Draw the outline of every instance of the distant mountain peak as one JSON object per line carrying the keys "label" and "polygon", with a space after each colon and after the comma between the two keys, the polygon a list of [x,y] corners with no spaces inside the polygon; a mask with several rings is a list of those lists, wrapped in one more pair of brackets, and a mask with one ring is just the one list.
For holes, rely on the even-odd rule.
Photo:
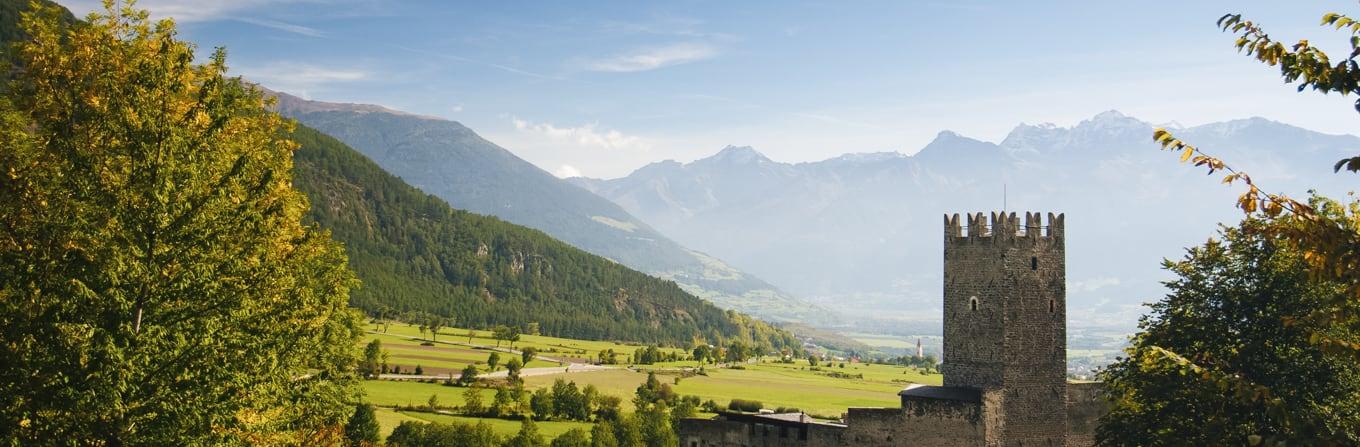
{"label": "distant mountain peak", "polygon": [[749,146],[737,146],[729,145],[712,156],[699,160],[699,162],[711,162],[731,164],[746,164],[768,162],[772,161],[766,157],[766,156]]}

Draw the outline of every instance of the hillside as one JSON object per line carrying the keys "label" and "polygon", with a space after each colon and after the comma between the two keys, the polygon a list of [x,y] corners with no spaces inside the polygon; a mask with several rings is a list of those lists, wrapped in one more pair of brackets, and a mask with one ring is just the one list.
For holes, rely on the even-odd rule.
{"label": "hillside", "polygon": [[654,278],[560,242],[539,231],[449,207],[443,200],[415,189],[339,141],[301,125],[293,137],[301,146],[295,156],[295,185],[311,199],[309,218],[332,232],[332,236],[345,244],[351,265],[364,285],[352,293],[351,303],[370,312],[386,306],[401,311],[423,311],[454,317],[459,325],[485,327],[495,324],[525,324],[537,321],[543,334],[577,338],[666,343],[687,346],[696,338],[752,338],[775,347],[798,345],[792,336],[746,316],[722,310],[680,289],[672,282]]}
{"label": "hillside", "polygon": [[[1000,143],[982,141],[946,131],[914,154],[887,152],[846,155],[818,162],[786,163],[770,160],[752,148],[730,147],[710,157],[687,163],[668,161],[654,163],[616,180],[575,179],[578,184],[612,200],[678,242],[718,256],[821,305],[855,314],[857,326],[898,332],[908,324],[901,319],[938,319],[940,287],[940,216],[945,213],[1010,209],[1066,212],[1068,221],[1068,273],[1069,313],[1074,326],[1132,326],[1144,309],[1140,304],[1162,294],[1160,261],[1212,235],[1211,225],[1187,230],[1183,222],[1220,222],[1241,219],[1232,205],[1236,192],[1199,171],[1178,166],[1176,157],[1160,151],[1150,137],[1153,125],[1110,110],[1071,126],[1019,125]],[[1302,197],[1309,185],[1331,193],[1347,190],[1329,168],[1339,158],[1360,149],[1360,137],[1328,135],[1264,119],[1254,118],[1179,129],[1176,135],[1228,160],[1274,190]],[[870,321],[887,317],[897,319],[887,324]]]}
{"label": "hillside", "polygon": [[451,203],[454,207],[499,218],[542,231],[573,246],[661,278],[673,280],[684,289],[726,308],[773,320],[826,322],[832,313],[795,298],[760,279],[731,266],[716,257],[687,249],[633,216],[615,204],[552,175],[483,138],[457,122],[409,114],[371,105],[330,103],[305,100],[279,92],[279,112],[334,137],[369,157],[379,166],[417,188]]}

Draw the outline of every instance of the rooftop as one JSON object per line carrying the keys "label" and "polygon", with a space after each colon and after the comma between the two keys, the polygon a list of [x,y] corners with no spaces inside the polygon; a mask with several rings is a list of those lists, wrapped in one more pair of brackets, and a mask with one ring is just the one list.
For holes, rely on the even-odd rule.
{"label": "rooftop", "polygon": [[921,399],[951,400],[955,401],[972,402],[981,402],[981,393],[978,389],[959,387],[951,387],[924,385],[916,384],[908,387],[898,394],[904,398]]}

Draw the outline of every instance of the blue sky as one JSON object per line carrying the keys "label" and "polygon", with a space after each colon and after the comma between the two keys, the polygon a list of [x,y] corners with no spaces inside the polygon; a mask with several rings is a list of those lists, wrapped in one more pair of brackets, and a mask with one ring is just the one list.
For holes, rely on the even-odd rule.
{"label": "blue sky", "polygon": [[[649,162],[667,159],[686,161],[709,155],[727,145],[750,145],[777,161],[813,161],[849,152],[916,152],[943,129],[996,142],[1019,122],[1071,125],[1111,108],[1153,123],[1174,121],[1189,125],[1257,115],[1330,133],[1353,133],[1357,120],[1349,99],[1297,93],[1281,84],[1275,72],[1233,52],[1231,36],[1218,32],[1213,22],[1226,11],[1239,12],[1264,24],[1272,35],[1288,42],[1307,37],[1342,52],[1345,36],[1316,25],[1324,11],[1355,11],[1354,1],[1123,1],[999,2],[967,1],[889,2],[485,2],[334,0],[144,0],[139,5],[180,22],[182,36],[206,50],[225,45],[233,71],[271,87],[316,100],[369,103],[456,120],[552,173],[618,177]],[[80,15],[95,8],[96,0],[63,1]]]}

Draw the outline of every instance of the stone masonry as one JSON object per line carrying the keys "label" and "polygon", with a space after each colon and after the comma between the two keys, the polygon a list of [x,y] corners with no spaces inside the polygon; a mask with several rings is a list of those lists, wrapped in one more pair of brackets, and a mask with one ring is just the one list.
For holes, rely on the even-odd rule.
{"label": "stone masonry", "polygon": [[1092,446],[1095,422],[1108,408],[1098,383],[1067,383],[1066,372],[1064,215],[1023,213],[1023,220],[1013,212],[945,216],[944,234],[944,335],[943,386],[914,385],[900,392],[901,408],[851,408],[838,423],[814,421],[797,414],[721,414],[712,419],[688,419],[680,422],[681,445],[693,447],[802,446],[914,446],[1055,447]]}

